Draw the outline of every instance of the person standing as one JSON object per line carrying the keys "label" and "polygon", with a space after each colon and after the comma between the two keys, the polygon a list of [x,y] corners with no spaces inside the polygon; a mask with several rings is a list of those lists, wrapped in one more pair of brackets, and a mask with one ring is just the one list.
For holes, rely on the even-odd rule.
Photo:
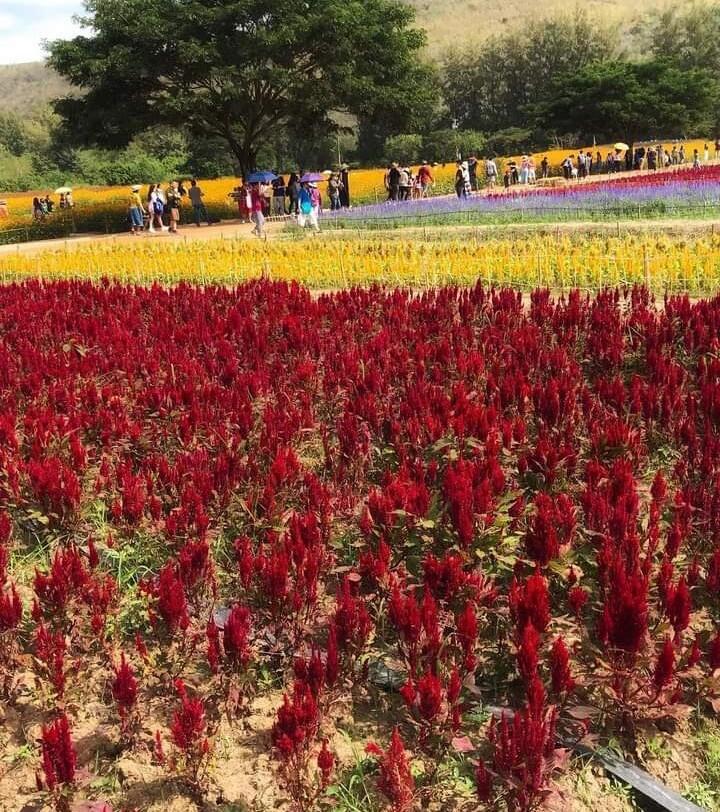
{"label": "person standing", "polygon": [[686,156],[685,151],[684,144],[681,144],[679,148],[678,155],[678,163],[681,165],[685,164],[686,160]]}
{"label": "person standing", "polygon": [[485,174],[488,187],[492,189],[496,185],[498,174],[497,164],[494,159],[491,157],[485,160]]}
{"label": "person standing", "polygon": [[467,197],[467,190],[465,180],[465,175],[462,161],[458,160],[456,163],[456,170],[454,184],[456,194],[459,200]]}
{"label": "person standing", "polygon": [[289,203],[289,209],[288,214],[293,214],[297,215],[299,212],[299,203],[300,185],[299,176],[296,172],[292,172],[290,175],[287,186],[287,192]]}
{"label": "person standing", "polygon": [[543,156],[541,163],[541,179],[547,179],[549,175],[549,164],[547,156]]}
{"label": "person standing", "polygon": [[421,197],[428,197],[430,189],[434,181],[432,171],[427,161],[423,161],[418,171],[418,180],[421,192]]}
{"label": "person standing", "polygon": [[32,204],[32,215],[34,220],[39,221],[43,220],[45,216],[39,197],[33,197]]}
{"label": "person standing", "polygon": [[707,143],[705,143],[704,146],[704,162],[706,165],[709,161],[709,147]]}
{"label": "person standing", "polygon": [[74,208],[74,202],[72,189],[69,189],[65,196],[65,200],[66,208],[70,209]]}
{"label": "person standing", "polygon": [[155,185],[155,198],[153,210],[155,218],[155,225],[161,232],[168,231],[168,227],[164,225],[163,217],[166,211],[167,203],[167,199],[160,183]]}
{"label": "person standing", "polygon": [[331,211],[338,211],[341,207],[341,191],[342,185],[339,174],[337,172],[333,172],[328,179],[328,194],[330,201],[330,207]]}
{"label": "person standing", "polygon": [[700,167],[700,159],[699,152],[697,148],[695,148],[693,152],[693,160],[692,165],[694,169],[696,169]]}
{"label": "person standing", "polygon": [[278,177],[272,181],[273,194],[272,201],[272,207],[271,214],[274,216],[280,216],[285,214],[285,206],[286,186],[284,177],[277,173]]}
{"label": "person standing", "polygon": [[182,196],[179,190],[179,182],[173,181],[168,189],[167,196],[167,205],[169,220],[169,231],[174,234],[178,234],[178,225],[180,221],[180,215],[182,203]]}
{"label": "person standing", "polygon": [[400,170],[399,195],[399,200],[406,201],[410,199],[410,196],[412,184],[412,176],[409,167],[403,166]]}
{"label": "person standing", "polygon": [[264,208],[264,197],[259,183],[253,183],[250,187],[250,199],[251,217],[254,227],[251,232],[259,238],[265,237],[264,228],[265,221]]}
{"label": "person standing", "polygon": [[128,211],[131,231],[134,236],[138,236],[144,227],[144,216],[145,212],[140,194],[141,185],[132,185],[130,192]]}
{"label": "person standing", "polygon": [[471,191],[476,193],[478,190],[477,169],[478,161],[475,154],[471,154],[467,161]]}
{"label": "person standing", "polygon": [[400,179],[400,171],[397,163],[393,162],[389,168],[386,177],[386,181],[388,192],[388,200],[394,202],[399,199]]}
{"label": "person standing", "polygon": [[340,174],[341,185],[340,202],[342,208],[350,208],[349,166],[346,164],[342,164]]}
{"label": "person standing", "polygon": [[54,210],[54,202],[48,193],[45,198],[45,206],[48,214],[52,214]]}
{"label": "person standing", "polygon": [[197,227],[200,227],[201,221],[205,221],[208,225],[212,225],[204,201],[204,194],[200,186],[198,186],[196,179],[192,179],[190,183],[190,188],[188,192],[194,215],[194,220]]}

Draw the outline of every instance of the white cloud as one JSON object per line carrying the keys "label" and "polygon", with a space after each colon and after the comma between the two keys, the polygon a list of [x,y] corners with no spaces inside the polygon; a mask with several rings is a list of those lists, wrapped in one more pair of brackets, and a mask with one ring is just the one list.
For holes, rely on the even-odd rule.
{"label": "white cloud", "polygon": [[70,37],[80,33],[81,29],[72,19],[74,14],[81,13],[83,9],[80,0],[2,0],[4,9],[10,8],[11,14],[4,10],[0,15],[0,64],[9,64],[35,61],[43,59],[46,55],[42,47],[42,41]]}

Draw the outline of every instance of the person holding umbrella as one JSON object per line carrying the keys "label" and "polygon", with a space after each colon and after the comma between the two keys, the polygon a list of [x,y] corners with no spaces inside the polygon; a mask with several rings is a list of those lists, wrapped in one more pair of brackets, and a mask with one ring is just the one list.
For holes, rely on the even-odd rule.
{"label": "person holding umbrella", "polygon": [[322,198],[315,182],[307,181],[302,181],[299,201],[300,211],[298,215],[298,224],[301,229],[305,228],[308,223],[316,233],[319,232],[319,216],[322,204]]}

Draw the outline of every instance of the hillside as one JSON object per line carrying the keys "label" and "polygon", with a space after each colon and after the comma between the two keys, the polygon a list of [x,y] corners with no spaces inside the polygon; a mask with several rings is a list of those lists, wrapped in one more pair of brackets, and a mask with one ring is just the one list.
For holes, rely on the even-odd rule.
{"label": "hillside", "polygon": [[0,93],[2,97],[2,106],[3,112],[17,113],[22,116],[31,114],[44,106],[53,99],[68,94],[69,84],[53,71],[40,62],[27,63],[11,65],[0,65]]}

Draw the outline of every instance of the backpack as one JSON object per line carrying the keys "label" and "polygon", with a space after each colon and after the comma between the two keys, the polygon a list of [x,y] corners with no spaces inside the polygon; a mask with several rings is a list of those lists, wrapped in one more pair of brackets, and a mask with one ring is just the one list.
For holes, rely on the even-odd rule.
{"label": "backpack", "polygon": [[155,214],[160,215],[164,213],[164,206],[162,201],[160,198],[156,198],[153,205]]}

